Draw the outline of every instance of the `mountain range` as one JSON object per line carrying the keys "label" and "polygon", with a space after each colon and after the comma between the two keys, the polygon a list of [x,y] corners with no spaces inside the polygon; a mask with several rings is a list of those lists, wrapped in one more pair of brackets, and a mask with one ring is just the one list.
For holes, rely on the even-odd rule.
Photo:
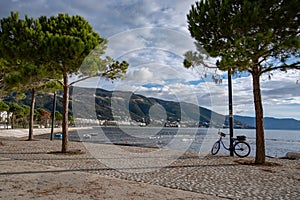
{"label": "mountain range", "polygon": [[[74,118],[80,118],[93,119],[96,115],[99,120],[118,121],[133,121],[155,126],[174,122],[179,123],[185,127],[196,127],[194,126],[205,127],[212,126],[220,128],[228,127],[228,117],[215,112],[206,108],[189,103],[183,102],[168,101],[152,97],[148,97],[130,92],[122,91],[109,91],[102,89],[79,88],[77,87],[70,90],[70,102],[69,106],[70,114],[74,114]],[[264,117],[264,123],[265,129],[299,130],[300,130],[300,121],[293,119],[281,119],[269,117]],[[234,127],[239,128],[248,129],[255,128],[255,118],[253,117],[234,115]],[[53,95],[49,94],[39,94],[36,99],[36,108],[43,108],[50,111],[52,110]],[[26,93],[26,98],[17,102],[23,104],[30,105],[30,93]],[[61,95],[58,94],[57,103],[57,110],[61,112],[62,110],[62,100]],[[13,97],[8,97],[3,101],[11,101]]]}
{"label": "mountain range", "polygon": [[[268,117],[264,117],[264,125],[265,129],[271,129],[276,130],[274,129],[281,130],[300,130],[300,121],[292,118],[280,118]],[[239,121],[249,125],[250,126],[255,127],[255,119],[254,117],[240,116],[237,115],[233,118]]]}

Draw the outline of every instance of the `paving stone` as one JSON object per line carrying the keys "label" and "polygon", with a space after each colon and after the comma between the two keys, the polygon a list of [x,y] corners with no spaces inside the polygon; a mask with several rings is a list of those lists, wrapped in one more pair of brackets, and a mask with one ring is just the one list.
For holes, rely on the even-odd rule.
{"label": "paving stone", "polygon": [[[76,154],[72,155],[56,154],[52,151],[59,151],[61,147],[61,141],[52,141],[46,140],[32,141],[28,142],[23,139],[2,140],[3,145],[0,145],[0,157],[20,160],[37,163],[49,166],[54,166],[76,171],[84,171],[110,177],[147,183],[204,194],[208,194],[224,198],[233,199],[299,199],[300,193],[300,160],[288,160],[267,158],[268,165],[262,166],[239,164],[245,161],[250,162],[254,158],[246,158],[242,159],[225,156],[219,156],[197,157],[197,154],[188,152],[183,155],[168,166],[160,167],[160,163],[155,163],[149,162],[149,167],[142,163],[142,159],[132,165],[132,160],[128,159],[122,159],[122,162],[127,162],[128,169],[114,169],[99,160],[95,159],[81,142],[70,142],[70,149],[81,150],[85,154]],[[109,152],[112,145],[101,144],[100,146],[107,157],[110,158]],[[174,159],[174,154],[169,152],[160,159]],[[132,170],[130,166],[146,168],[144,172],[140,170]],[[132,151],[132,147],[121,147],[125,151]],[[144,152],[143,148],[133,150],[137,152]],[[116,158],[112,161],[116,164],[121,161]]]}

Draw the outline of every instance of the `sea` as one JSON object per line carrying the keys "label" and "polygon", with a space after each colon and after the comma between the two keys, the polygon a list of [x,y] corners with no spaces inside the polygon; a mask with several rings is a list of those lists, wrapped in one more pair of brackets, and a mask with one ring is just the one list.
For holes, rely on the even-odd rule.
{"label": "sea", "polygon": [[[69,132],[69,139],[72,141],[77,141],[99,143],[105,143],[119,145],[150,147],[198,152],[200,154],[209,154],[212,146],[219,137],[218,132],[219,130],[227,134],[229,134],[229,129],[201,128],[155,127],[123,126],[97,126],[89,129],[85,129]],[[300,130],[265,130],[265,141],[266,157],[284,157],[287,152],[295,152],[300,153]],[[255,134],[255,129],[234,129],[234,137],[241,135],[246,136],[246,142],[250,143],[251,151],[250,156],[255,156],[255,141],[256,139]],[[228,147],[229,143],[229,135],[226,135],[223,139],[225,146]],[[219,154],[230,154],[227,150],[221,146]],[[59,134],[54,138],[60,139]]]}

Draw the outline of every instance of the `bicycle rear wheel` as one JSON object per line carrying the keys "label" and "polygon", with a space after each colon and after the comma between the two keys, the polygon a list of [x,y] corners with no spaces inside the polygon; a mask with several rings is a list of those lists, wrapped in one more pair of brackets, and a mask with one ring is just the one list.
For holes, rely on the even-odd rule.
{"label": "bicycle rear wheel", "polygon": [[220,148],[220,142],[216,142],[215,144],[214,142],[213,148],[212,146],[211,153],[212,155],[216,155],[218,152]]}
{"label": "bicycle rear wheel", "polygon": [[234,146],[234,153],[239,157],[246,157],[250,154],[251,148],[250,150],[250,145],[248,143],[244,142],[240,141],[242,142],[237,142]]}

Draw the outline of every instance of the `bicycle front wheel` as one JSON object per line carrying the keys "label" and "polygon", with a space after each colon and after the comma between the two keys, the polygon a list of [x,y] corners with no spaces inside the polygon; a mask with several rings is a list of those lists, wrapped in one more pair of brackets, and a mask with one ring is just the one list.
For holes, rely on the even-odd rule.
{"label": "bicycle front wheel", "polygon": [[218,152],[220,148],[220,142],[216,142],[213,146],[211,150],[211,154],[214,155],[216,155]]}
{"label": "bicycle front wheel", "polygon": [[250,145],[248,143],[244,142],[237,142],[234,146],[234,153],[239,157],[247,157],[250,153],[251,149],[250,151]]}

